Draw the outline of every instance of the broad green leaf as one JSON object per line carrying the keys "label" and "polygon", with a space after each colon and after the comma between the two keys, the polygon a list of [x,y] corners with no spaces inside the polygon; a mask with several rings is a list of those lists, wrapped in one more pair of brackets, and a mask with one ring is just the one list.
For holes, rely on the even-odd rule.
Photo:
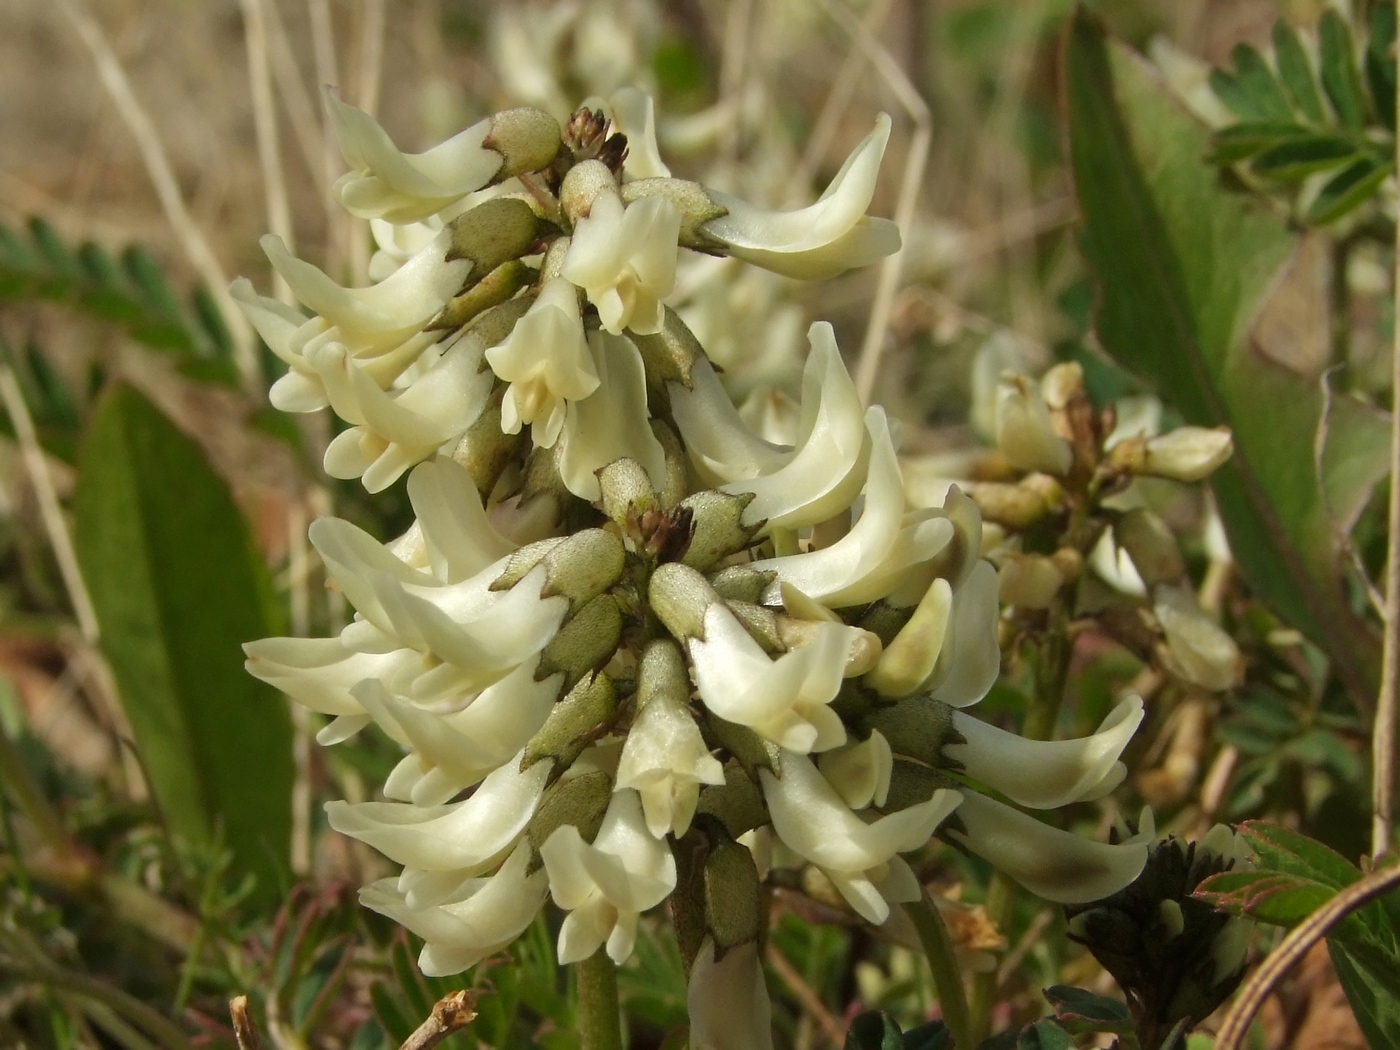
{"label": "broad green leaf", "polygon": [[1319,24],[1321,80],[1325,91],[1337,116],[1345,126],[1359,130],[1366,124],[1366,109],[1351,31],[1344,19],[1335,9],[1328,8],[1323,14]]}
{"label": "broad green leaf", "polygon": [[1328,943],[1331,959],[1339,981],[1368,1044],[1374,1050],[1395,1050],[1400,1047],[1400,959],[1388,953],[1380,952],[1369,946],[1343,943],[1334,937],[1328,937]]}
{"label": "broad green leaf", "polygon": [[1125,1004],[1081,988],[1066,986],[1053,986],[1044,990],[1043,994],[1055,1010],[1055,1021],[1073,1035],[1099,1032],[1123,1034],[1134,1030],[1132,1015]]}
{"label": "broad green leaf", "polygon": [[276,900],[286,876],[290,834],[291,722],[284,698],[244,672],[240,643],[276,632],[265,572],[225,483],[210,467],[198,447],[134,389],[119,385],[102,396],[90,420],[81,453],[75,505],[77,554],[100,622],[102,648],[110,663],[151,785],[171,830],[205,847],[220,841],[231,850],[237,870],[257,875],[257,894],[264,903]]}
{"label": "broad green leaf", "polygon": [[1259,109],[1269,117],[1281,120],[1292,120],[1293,113],[1284,89],[1263,57],[1256,49],[1246,44],[1236,44],[1232,52],[1237,79],[1254,100]]}
{"label": "broad green leaf", "polygon": [[1393,2],[1376,2],[1371,5],[1368,18],[1368,39],[1364,59],[1366,79],[1371,92],[1373,107],[1384,125],[1392,131],[1396,130],[1396,58],[1394,52],[1396,40],[1396,8]]}
{"label": "broad green leaf", "polygon": [[1295,30],[1280,18],[1275,24],[1273,30],[1273,40],[1276,62],[1280,76],[1296,108],[1313,124],[1322,124],[1325,118],[1314,72],[1306,51]]}
{"label": "broad green leaf", "polygon": [[1229,425],[1234,433],[1235,455],[1211,480],[1236,560],[1256,594],[1325,649],[1352,694],[1369,704],[1377,671],[1377,640],[1353,612],[1342,587],[1333,506],[1340,495],[1350,504],[1362,498],[1385,468],[1384,419],[1369,413],[1331,420],[1328,438],[1335,454],[1357,462],[1354,491],[1323,495],[1313,467],[1315,442],[1323,417],[1323,395],[1317,384],[1264,356],[1248,340],[1251,321],[1280,269],[1296,247],[1295,237],[1260,202],[1221,187],[1212,168],[1202,162],[1208,133],[1179,107],[1144,63],[1121,47],[1108,45],[1097,22],[1081,8],[1069,31],[1065,61],[1071,162],[1084,222],[1082,246],[1102,290],[1096,320],[1100,342],[1115,360],[1153,382],[1163,397],[1193,425]]}
{"label": "broad green leaf", "polygon": [[1191,895],[1219,909],[1238,915],[1247,915],[1261,922],[1290,927],[1295,925],[1336,895],[1336,889],[1318,881],[1269,870],[1231,870],[1213,875],[1203,881]]}
{"label": "broad green leaf", "polygon": [[1306,211],[1304,218],[1309,224],[1322,225],[1335,221],[1366,201],[1393,171],[1393,163],[1370,156],[1362,156],[1338,173],[1324,185]]}
{"label": "broad green leaf", "polygon": [[1315,172],[1333,169],[1341,166],[1357,156],[1356,146],[1347,139],[1331,135],[1311,135],[1285,141],[1263,151],[1253,160],[1252,169],[1256,174],[1270,179],[1291,181],[1300,180]]}

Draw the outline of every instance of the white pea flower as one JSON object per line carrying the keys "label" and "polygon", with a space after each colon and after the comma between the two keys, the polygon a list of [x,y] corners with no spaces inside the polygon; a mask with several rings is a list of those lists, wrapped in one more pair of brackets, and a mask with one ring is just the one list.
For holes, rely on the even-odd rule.
{"label": "white pea flower", "polygon": [[440,901],[432,904],[411,904],[395,878],[382,879],[361,889],[361,903],[399,923],[427,942],[419,957],[419,967],[427,976],[444,976],[461,972],[508,946],[530,926],[544,901],[550,884],[543,867],[527,875],[532,852],[528,843],[521,842],[493,876],[485,878],[466,878]]}
{"label": "white pea flower", "polygon": [[542,168],[552,160],[559,143],[559,125],[545,113],[529,109],[506,110],[475,124],[422,154],[403,154],[373,117],[326,91],[325,99],[342,155],[352,170],[339,179],[332,190],[338,202],[354,215],[404,224],[425,219],[472,192],[509,176]]}
{"label": "white pea flower", "polygon": [[1141,699],[1133,696],[1117,704],[1092,735],[1076,740],[1034,741],[997,728],[956,710],[951,712],[952,727],[964,738],[962,743],[944,745],[942,754],[960,763],[968,776],[986,783],[1019,804],[1030,808],[1051,809],[1101,796],[1121,782],[1126,770],[1118,759],[1144,717]]}
{"label": "white pea flower", "polygon": [[504,342],[484,353],[492,371],[509,384],[502,403],[502,431],[517,434],[524,423],[530,425],[535,447],[552,448],[560,434],[565,418],[566,402],[583,400],[596,390],[600,382],[586,338],[574,286],[560,277],[546,282],[540,294]]}
{"label": "white pea flower", "polygon": [[285,279],[298,300],[336,330],[335,338],[357,355],[391,349],[422,329],[462,287],[474,264],[469,258],[446,259],[452,242],[452,231],[443,230],[385,280],[365,288],[344,288],[317,267],[290,254],[279,237],[269,234],[259,241],[275,270]]}
{"label": "white pea flower", "polygon": [[817,762],[818,768],[847,806],[854,810],[864,809],[872,805],[884,806],[888,795],[893,767],[893,755],[888,741],[879,730],[874,730],[866,740],[852,743],[821,755]]}
{"label": "white pea flower", "polygon": [[492,527],[476,487],[466,469],[450,458],[440,457],[416,466],[408,478],[407,493],[416,519],[408,534],[395,543],[394,550],[401,558],[406,539],[414,546],[421,544],[423,562],[437,579],[448,584],[459,583],[481,572],[512,552],[516,546]]}
{"label": "white pea flower", "polygon": [[682,217],[678,208],[664,197],[648,196],[625,207],[615,190],[604,190],[593,199],[588,215],[578,220],[560,274],[585,290],[607,332],[616,335],[628,328],[642,335],[660,332],[664,318],[663,300],[674,287],[678,246]]}
{"label": "white pea flower", "polygon": [[720,785],[725,783],[724,769],[705,743],[688,705],[689,684],[679,651],[669,643],[656,642],[647,648],[641,660],[638,697],[641,708],[629,731],[622,750],[616,778],[617,789],[635,789],[640,795],[648,829],[656,838],[663,838],[669,833],[679,837],[686,833],[696,810],[701,784]]}
{"label": "white pea flower", "polygon": [[963,584],[954,591],[946,632],[933,675],[925,682],[934,698],[956,708],[970,706],[985,697],[999,675],[1001,655],[997,628],[1000,612],[998,601],[999,590],[997,572],[990,562],[983,560],[977,562]]}
{"label": "white pea flower", "polygon": [[306,360],[315,370],[337,415],[352,425],[329,443],[323,460],[328,475],[343,479],[360,478],[368,491],[377,493],[395,482],[405,471],[459,439],[481,413],[492,391],[492,375],[480,367],[483,349],[479,340],[469,335],[454,337],[439,358],[410,383],[390,391],[383,391],[353,360],[344,345],[325,343],[309,353]]}
{"label": "white pea flower", "polygon": [[633,87],[622,87],[610,95],[608,101],[614,129],[627,137],[628,150],[623,169],[626,175],[632,178],[670,177],[670,170],[660,157],[656,139],[654,102],[650,94]]}
{"label": "white pea flower", "polygon": [[361,653],[348,649],[339,638],[282,638],[261,639],[244,644],[246,671],[278,689],[309,710],[332,716],[334,720],[317,734],[317,740],[324,745],[342,742],[370,723],[371,718],[359,701],[352,696],[351,690],[363,680],[397,675],[404,668],[418,665],[418,655],[409,651],[397,650],[386,653]]}
{"label": "white pea flower", "polygon": [[827,623],[819,624],[812,641],[771,660],[722,601],[716,601],[705,610],[702,637],[691,638],[689,648],[696,685],[705,706],[723,719],[753,728],[759,735],[794,752],[822,751],[836,747],[846,741],[846,730],[839,716],[829,706],[841,687],[852,645],[858,640],[858,629]]}
{"label": "white pea flower", "polygon": [[733,256],[786,276],[810,280],[829,278],[854,267],[861,267],[900,249],[900,234],[895,222],[866,216],[891,128],[889,117],[881,113],[872,132],[854,150],[817,202],[807,208],[788,212],[771,212],[724,193],[709,191],[710,198],[729,212],[702,225],[701,232],[726,245]]}
{"label": "white pea flower", "polygon": [[864,482],[871,448],[859,397],[841,358],[831,326],[823,321],[813,324],[808,333],[811,349],[803,374],[801,409],[796,448],[779,469],[744,480],[737,480],[721,486],[722,492],[752,492],[755,497],[745,510],[744,521],[751,525],[766,520],[768,528],[797,528],[821,523],[852,504]]}
{"label": "white pea flower", "polygon": [[1072,463],[1072,451],[1068,442],[1054,430],[1048,408],[1038,386],[1024,376],[1004,371],[997,389],[996,414],[996,443],[1011,464],[1019,469],[1061,475],[1067,473]]}
{"label": "white pea flower", "polygon": [[1131,883],[1143,869],[1155,831],[1148,811],[1137,835],[1117,844],[1098,843],[1052,827],[1037,819],[974,792],[966,792],[954,820],[943,831],[1041,898],[1063,904],[1085,903],[1109,896]]}
{"label": "white pea flower", "polygon": [[918,566],[931,560],[954,536],[955,529],[947,518],[924,514],[906,522],[903,487],[888,426],[882,409],[872,408],[866,413],[866,426],[872,443],[861,514],[848,533],[826,548],[751,562],[752,569],[775,572],[777,577],[764,594],[765,603],[780,600],[781,583],[788,583],[815,599],[832,608],[866,603],[883,597],[905,581]]}
{"label": "white pea flower", "polygon": [[1229,459],[1233,451],[1232,431],[1227,427],[1206,428],[1191,426],[1184,426],[1148,440],[1142,472],[1189,483],[1204,480]]}
{"label": "white pea flower", "polygon": [[646,828],[640,798],[635,791],[623,789],[615,791],[593,844],[586,843],[574,825],[564,825],[555,830],[540,848],[554,902],[569,913],[559,933],[558,956],[560,963],[576,962],[591,957],[604,942],[613,961],[620,964],[632,955],[640,913],[662,902],[676,885],[676,862],[664,840],[657,840]]}
{"label": "white pea flower", "polygon": [[380,219],[370,219],[370,228],[377,248],[369,260],[368,275],[371,281],[376,283],[384,280],[395,272],[406,262],[425,248],[443,229],[442,221],[435,217],[422,222],[396,224]]}
{"label": "white pea flower", "polygon": [[770,443],[752,432],[744,422],[708,360],[699,357],[692,366],[692,385],[688,388],[677,381],[668,384],[673,416],[700,479],[711,484],[743,481],[780,470],[790,457],[790,448]]}
{"label": "white pea flower", "polygon": [[540,657],[534,655],[500,680],[474,695],[467,694],[457,709],[442,709],[442,705],[423,705],[394,694],[380,679],[359,682],[352,692],[366,712],[392,740],[411,750],[391,772],[383,787],[386,797],[435,806],[481,780],[523,748],[543,726],[561,692],[562,675],[557,673],[536,680]]}
{"label": "white pea flower", "polygon": [[786,846],[822,870],[861,917],[879,926],[890,917],[889,901],[903,902],[919,898],[918,882],[899,854],[923,847],[936,829],[964,800],[960,792],[939,788],[928,801],[880,817],[869,823],[850,809],[807,757],[784,751],[781,756],[780,776],[761,769],[762,788],[776,834]]}
{"label": "white pea flower", "polygon": [[717,962],[713,939],[707,934],[691,967],[687,996],[687,1008],[690,1022],[689,1043],[692,1050],[773,1050],[771,1004],[758,954],[757,941],[731,947]]}
{"label": "white pea flower", "polygon": [[426,806],[393,802],[370,802],[355,804],[332,800],[325,808],[332,829],[360,840],[396,862],[417,870],[457,872],[459,880],[491,869],[501,862],[519,839],[536,810],[544,790],[549,771],[549,763],[537,763],[521,773],[518,754],[487,776],[470,798],[446,805]]}
{"label": "white pea flower", "polygon": [[630,339],[596,330],[589,333],[588,342],[594,369],[601,385],[586,399],[570,403],[565,417],[558,467],[565,484],[574,495],[593,502],[602,497],[596,471],[619,459],[630,458],[641,464],[657,489],[664,483],[666,468],[664,449],[652,430],[647,410],[646,374],[640,353]]}

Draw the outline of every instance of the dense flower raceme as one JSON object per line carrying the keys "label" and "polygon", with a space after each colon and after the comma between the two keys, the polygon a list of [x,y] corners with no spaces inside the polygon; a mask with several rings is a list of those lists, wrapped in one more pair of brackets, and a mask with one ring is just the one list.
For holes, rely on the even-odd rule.
{"label": "dense flower raceme", "polygon": [[[247,645],[249,670],[329,720],[318,739],[332,745],[374,725],[404,750],[376,802],[330,804],[329,822],[404,867],[363,890],[362,900],[424,938],[421,967],[434,975],[461,971],[510,944],[550,898],[564,912],[559,959],[631,956],[641,914],[670,899],[690,977],[694,1047],[769,1046],[768,1003],[759,966],[763,883],[793,864],[810,868],[874,925],[923,892],[907,859],[937,833],[985,856],[1034,891],[1059,902],[1098,899],[1129,883],[1147,856],[1142,836],[1113,846],[1084,841],[975,791],[983,785],[1032,810],[1101,798],[1123,778],[1119,756],[1142,717],[1141,702],[1125,699],[1088,738],[1050,743],[1027,741],[967,715],[999,674],[997,572],[981,558],[981,514],[956,488],[939,508],[908,507],[890,423],[879,408],[863,410],[828,325],[815,325],[789,441],[774,444],[746,426],[694,336],[666,305],[679,248],[738,256],[788,275],[827,276],[897,248],[893,226],[865,216],[889,128],[883,117],[816,204],[795,214],[771,214],[662,174],[643,108],[630,101],[633,153],[600,114],[581,109],[563,130],[534,110],[501,113],[425,154],[403,155],[364,113],[330,100],[350,172],[335,189],[344,206],[375,221],[377,285],[344,289],[269,238],[267,255],[314,316],[308,318],[237,283],[233,292],[288,371],[272,392],[277,405],[299,412],[329,405],[349,426],[328,447],[326,469],[378,491],[405,474],[415,525],[387,544],[336,518],[316,521],[309,537],[356,616],[336,638],[272,638]],[[646,174],[630,177],[625,157],[641,156]]]}

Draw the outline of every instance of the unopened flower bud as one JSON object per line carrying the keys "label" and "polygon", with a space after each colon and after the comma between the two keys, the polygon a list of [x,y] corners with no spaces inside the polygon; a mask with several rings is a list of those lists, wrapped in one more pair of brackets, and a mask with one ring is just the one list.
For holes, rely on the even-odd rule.
{"label": "unopened flower bud", "polygon": [[1007,556],[998,573],[999,597],[1002,602],[1025,609],[1047,609],[1066,582],[1052,559],[1041,555],[1012,554]]}
{"label": "unopened flower bud", "polygon": [[1183,482],[1195,482],[1205,479],[1229,458],[1233,450],[1232,434],[1228,427],[1206,428],[1188,426],[1182,427],[1148,441],[1143,472]]}
{"label": "unopened flower bud", "polygon": [[752,855],[747,848],[735,842],[722,842],[710,851],[704,867],[704,887],[707,930],[713,938],[717,960],[731,949],[757,940],[766,922],[762,907],[758,872]]}
{"label": "unopened flower bud", "polygon": [[1145,508],[1135,508],[1125,513],[1113,526],[1114,541],[1127,552],[1144,584],[1150,589],[1159,584],[1169,584],[1179,582],[1186,574],[1186,567],[1176,540],[1167,524],[1156,514]]}
{"label": "unopened flower bud", "polygon": [[603,513],[617,524],[626,527],[630,514],[638,516],[661,508],[650,477],[645,470],[635,459],[621,458],[603,467],[598,473]]}
{"label": "unopened flower bud", "polygon": [[1076,361],[1058,363],[1050,368],[1041,379],[1041,394],[1048,408],[1053,411],[1062,411],[1079,399],[1085,396],[1084,376],[1082,366]]}
{"label": "unopened flower bud", "polygon": [[710,571],[724,559],[747,546],[759,528],[758,524],[746,526],[742,521],[745,509],[753,498],[752,493],[729,494],[714,490],[704,490],[682,500],[681,506],[691,508],[694,534],[682,560],[688,566],[702,572]]}
{"label": "unopened flower bud", "polygon": [[865,679],[866,683],[884,696],[895,697],[906,696],[916,691],[933,673],[946,636],[953,595],[952,587],[945,579],[935,579],[916,608],[914,614],[883,651],[875,668]]}
{"label": "unopened flower bud", "polygon": [[968,493],[986,520],[1016,531],[1029,529],[1060,509],[1063,501],[1063,493],[1058,484],[1046,475],[1033,474],[1018,484],[991,482],[974,483],[969,486]]}
{"label": "unopened flower bud", "polygon": [[574,165],[565,176],[559,192],[560,202],[566,216],[575,224],[590,214],[595,201],[600,194],[617,195],[617,183],[613,174],[603,162],[595,160],[587,160]]}
{"label": "unopened flower bud", "polygon": [[561,146],[561,132],[558,122],[546,112],[530,107],[519,107],[498,112],[489,119],[489,129],[482,143],[483,148],[491,150],[501,155],[503,159],[501,168],[494,177],[496,181],[543,169],[553,161]]}
{"label": "unopened flower bud", "polygon": [[720,598],[702,574],[694,569],[679,563],[668,563],[658,566],[650,578],[647,595],[650,606],[670,632],[683,643],[693,638],[704,638],[704,621],[706,610]]}
{"label": "unopened flower bud", "polygon": [[1162,659],[1168,670],[1190,682],[1210,690],[1230,689],[1241,679],[1244,661],[1234,640],[1201,610],[1190,590],[1180,587],[1163,585],[1156,589],[1153,610],[1167,639]]}
{"label": "unopened flower bud", "polygon": [[611,595],[604,593],[593,598],[567,620],[542,652],[537,677],[542,678],[557,672],[564,672],[567,684],[571,685],[590,671],[605,664],[619,645],[622,629],[622,616],[617,602]]}
{"label": "unopened flower bud", "polygon": [[568,825],[576,828],[584,841],[590,842],[596,837],[614,792],[612,779],[606,772],[593,771],[562,780],[539,806],[527,829],[527,836],[535,851],[530,866],[531,873],[542,865],[538,851],[558,828]]}
{"label": "unopened flower bud", "polygon": [[500,265],[524,254],[534,241],[539,230],[539,220],[526,202],[515,197],[497,197],[489,200],[453,219],[449,226],[452,236],[445,258],[450,262],[462,259],[469,259],[473,264],[464,283],[475,284]]}
{"label": "unopened flower bud", "polygon": [[649,385],[664,389],[665,383],[671,381],[680,383],[688,389],[692,387],[692,372],[695,362],[706,355],[696,337],[673,310],[665,308],[661,331],[649,334],[632,333],[632,338],[641,353]]}
{"label": "unopened flower bud", "polygon": [[1072,463],[1072,451],[1067,441],[1055,432],[1045,401],[1030,380],[1023,376],[1008,372],[1003,374],[998,388],[996,427],[996,443],[1012,466],[1028,471],[1039,471],[1057,475],[1066,475]]}
{"label": "unopened flower bud", "polygon": [[606,731],[617,715],[617,694],[611,678],[606,673],[586,674],[553,708],[544,724],[527,746],[520,764],[523,770],[544,759],[555,759],[557,770],[567,769],[591,743]]}

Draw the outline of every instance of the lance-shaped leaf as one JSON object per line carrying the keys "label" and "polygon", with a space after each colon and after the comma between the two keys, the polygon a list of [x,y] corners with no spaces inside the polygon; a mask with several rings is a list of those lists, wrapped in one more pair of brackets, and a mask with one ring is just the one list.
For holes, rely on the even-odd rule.
{"label": "lance-shaped leaf", "polygon": [[82,452],[76,502],[78,556],[100,623],[102,648],[111,665],[144,768],[170,828],[188,840],[206,846],[219,840],[232,851],[237,871],[257,876],[257,894],[265,901],[276,900],[286,876],[290,838],[291,728],[288,708],[276,692],[243,671],[240,643],[277,632],[265,572],[226,484],[211,468],[198,447],[137,391],[120,385],[104,396],[91,419]]}
{"label": "lance-shaped leaf", "polygon": [[[1377,645],[1345,601],[1338,565],[1338,533],[1353,521],[1385,467],[1387,428],[1382,417],[1347,399],[1339,399],[1328,415],[1320,385],[1266,357],[1250,338],[1250,322],[1296,243],[1281,221],[1246,197],[1223,188],[1205,162],[1209,134],[1176,104],[1145,65],[1124,49],[1108,44],[1099,25],[1081,9],[1069,28],[1065,63],[1071,161],[1084,221],[1083,247],[1101,288],[1096,330],[1105,349],[1121,363],[1152,381],[1191,424],[1232,428],[1235,456],[1211,479],[1235,558],[1256,593],[1327,650],[1352,694],[1365,704],[1374,693]],[[1321,470],[1329,480],[1325,494],[1316,474],[1314,445],[1325,417],[1327,442]],[[1345,478],[1331,478],[1332,468],[1345,466]]]}

